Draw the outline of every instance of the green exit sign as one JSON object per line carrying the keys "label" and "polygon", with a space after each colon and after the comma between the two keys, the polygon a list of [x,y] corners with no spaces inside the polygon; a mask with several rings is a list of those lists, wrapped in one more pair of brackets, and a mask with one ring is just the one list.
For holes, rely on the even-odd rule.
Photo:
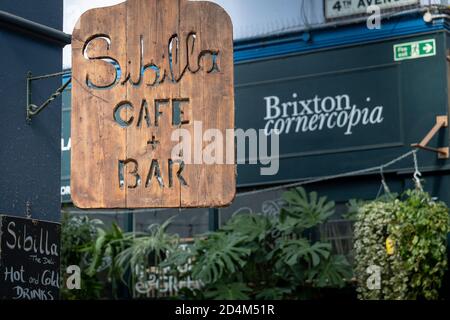
{"label": "green exit sign", "polygon": [[426,40],[405,43],[394,45],[394,60],[397,61],[427,57],[436,55],[436,44],[435,39],[430,39]]}

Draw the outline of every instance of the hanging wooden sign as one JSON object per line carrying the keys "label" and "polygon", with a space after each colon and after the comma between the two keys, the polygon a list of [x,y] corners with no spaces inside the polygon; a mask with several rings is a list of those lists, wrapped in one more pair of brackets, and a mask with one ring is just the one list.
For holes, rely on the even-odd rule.
{"label": "hanging wooden sign", "polygon": [[89,10],[82,15],[74,29],[72,37],[72,101],[71,129],[72,133],[71,176],[71,192],[75,205],[82,208],[223,207],[231,202],[235,193],[233,63],[232,23],[226,12],[215,3],[183,0],[129,0],[114,6]]}

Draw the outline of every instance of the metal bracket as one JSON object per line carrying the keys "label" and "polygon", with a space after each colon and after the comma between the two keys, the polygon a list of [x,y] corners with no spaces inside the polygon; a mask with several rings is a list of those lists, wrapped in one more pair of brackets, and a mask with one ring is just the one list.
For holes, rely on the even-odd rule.
{"label": "metal bracket", "polygon": [[448,159],[450,154],[449,147],[434,148],[432,147],[426,146],[429,142],[441,128],[445,128],[448,127],[448,116],[444,115],[446,116],[437,116],[436,119],[436,123],[434,126],[427,134],[420,143],[412,144],[411,146],[413,147],[422,149],[438,153],[438,158],[441,159]]}
{"label": "metal bracket", "polygon": [[66,74],[67,74],[71,71],[62,72],[33,77],[31,72],[28,72],[26,79],[27,84],[26,87],[27,91],[26,116],[27,123],[31,123],[31,118],[39,113],[45,108],[54,100],[62,94],[62,93],[71,82],[71,78],[67,81],[52,94],[44,103],[39,106],[31,103],[32,97],[32,92],[31,85],[32,81],[46,79]]}

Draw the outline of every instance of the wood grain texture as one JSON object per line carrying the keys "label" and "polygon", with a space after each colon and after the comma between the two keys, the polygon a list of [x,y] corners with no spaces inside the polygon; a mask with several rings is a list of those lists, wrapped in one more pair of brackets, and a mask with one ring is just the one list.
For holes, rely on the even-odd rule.
{"label": "wood grain texture", "polygon": [[[147,208],[180,207],[218,207],[228,205],[235,196],[236,168],[234,162],[226,162],[226,149],[231,150],[228,156],[234,160],[234,139],[225,139],[234,128],[233,55],[232,26],[231,20],[224,10],[214,3],[182,0],[130,0],[115,6],[89,10],[81,16],[73,32],[72,51],[72,112],[71,193],[75,205],[82,208]],[[201,135],[209,129],[216,129],[221,133],[220,150],[214,154],[220,158],[215,164],[204,164],[202,154],[195,156],[195,151],[201,150],[210,143],[195,135],[194,123],[202,127]],[[174,157],[172,150],[180,141],[172,141],[172,133],[179,128],[190,132],[190,150],[182,150],[181,158]],[[174,106],[182,106],[184,123],[174,123]]]}

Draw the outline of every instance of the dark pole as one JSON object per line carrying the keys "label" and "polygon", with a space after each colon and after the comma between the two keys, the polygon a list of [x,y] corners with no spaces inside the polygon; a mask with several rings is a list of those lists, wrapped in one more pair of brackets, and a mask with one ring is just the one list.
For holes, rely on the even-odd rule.
{"label": "dark pole", "polygon": [[63,46],[71,43],[71,35],[65,33],[59,30],[43,25],[13,14],[0,10],[0,24],[6,27],[20,31],[32,34],[58,43]]}
{"label": "dark pole", "polygon": [[219,209],[215,208],[210,208],[208,209],[209,211],[209,231],[215,231],[219,229]]}
{"label": "dark pole", "polygon": [[133,232],[134,230],[134,215],[133,210],[129,210],[126,214],[125,228],[126,232]]}

